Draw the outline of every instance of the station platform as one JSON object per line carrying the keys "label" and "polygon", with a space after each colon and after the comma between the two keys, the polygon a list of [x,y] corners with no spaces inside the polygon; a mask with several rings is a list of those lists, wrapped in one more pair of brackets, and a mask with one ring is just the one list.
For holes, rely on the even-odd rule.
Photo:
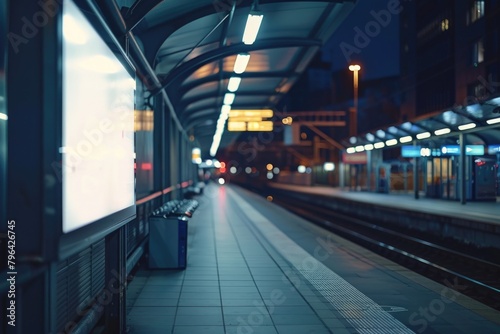
{"label": "station platform", "polygon": [[485,249],[496,252],[500,244],[500,203],[492,201],[471,201],[464,204],[458,201],[421,197],[417,199],[411,194],[393,194],[352,191],[346,191],[339,188],[319,186],[304,186],[274,183],[268,183],[268,191],[274,196],[282,195],[291,196],[298,200],[309,201],[313,198],[316,205],[324,206],[343,214],[354,215],[363,219],[375,220],[397,226],[408,231],[422,232],[430,236],[474,248],[478,250]]}
{"label": "station platform", "polygon": [[183,270],[150,270],[142,267],[135,274],[127,290],[127,319],[128,333],[240,334],[375,333],[500,333],[500,313],[469,298],[452,289],[454,282],[436,283],[316,226],[257,195],[232,184],[221,186],[209,184],[197,199],[200,205],[189,222],[187,269]]}
{"label": "station platform", "polygon": [[462,205],[459,201],[421,197],[416,199],[413,194],[391,194],[370,192],[354,191],[347,191],[336,187],[318,186],[304,186],[274,183],[269,183],[270,187],[297,192],[334,197],[339,198],[393,208],[399,208],[418,212],[429,213],[457,218],[466,219],[476,222],[481,222],[500,226],[500,202],[484,201],[469,201]]}

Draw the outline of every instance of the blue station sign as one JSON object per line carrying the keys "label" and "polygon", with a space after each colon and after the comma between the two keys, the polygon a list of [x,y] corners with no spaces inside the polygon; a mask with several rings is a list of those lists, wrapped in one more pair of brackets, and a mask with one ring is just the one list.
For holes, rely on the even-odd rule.
{"label": "blue station sign", "polygon": [[421,146],[406,145],[401,147],[401,151],[402,157],[412,158],[415,157],[420,157],[421,155]]}
{"label": "blue station sign", "polygon": [[[466,155],[480,156],[484,155],[485,150],[483,145],[466,145]],[[458,145],[447,145],[441,147],[441,151],[443,155],[460,155],[460,146]]]}

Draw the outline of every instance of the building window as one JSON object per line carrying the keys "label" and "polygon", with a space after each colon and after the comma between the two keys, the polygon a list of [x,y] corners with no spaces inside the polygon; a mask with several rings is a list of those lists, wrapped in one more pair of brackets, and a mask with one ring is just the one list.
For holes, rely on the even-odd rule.
{"label": "building window", "polygon": [[449,20],[447,19],[443,19],[441,22],[441,31],[444,31],[442,32],[449,30]]}
{"label": "building window", "polygon": [[483,40],[481,39],[479,40],[473,44],[472,49],[472,63],[475,67],[476,66],[484,61],[484,47]]}
{"label": "building window", "polygon": [[477,1],[472,1],[471,5],[469,8],[467,15],[467,25],[474,23],[474,22],[483,17],[485,13],[484,0],[475,0]]}
{"label": "building window", "polygon": [[485,100],[489,95],[489,93],[486,87],[481,83],[473,83],[468,85],[467,89],[468,97],[474,100],[481,101],[481,100]]}

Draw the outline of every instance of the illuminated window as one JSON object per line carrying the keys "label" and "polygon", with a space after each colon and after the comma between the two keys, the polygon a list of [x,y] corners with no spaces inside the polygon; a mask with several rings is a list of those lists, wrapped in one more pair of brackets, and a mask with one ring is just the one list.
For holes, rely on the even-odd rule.
{"label": "illuminated window", "polygon": [[467,15],[467,23],[468,25],[473,23],[484,16],[485,13],[484,0],[475,0],[477,1],[472,1],[471,5],[469,8]]}
{"label": "illuminated window", "polygon": [[481,39],[479,40],[473,44],[472,49],[472,63],[475,67],[476,66],[484,61],[484,47],[483,40]]}
{"label": "illuminated window", "polygon": [[447,19],[443,19],[441,22],[441,30],[443,31],[447,31],[449,28],[449,20]]}
{"label": "illuminated window", "polygon": [[473,97],[480,100],[487,98],[490,93],[489,92],[485,86],[481,83],[473,83],[467,86],[467,88],[468,96]]}

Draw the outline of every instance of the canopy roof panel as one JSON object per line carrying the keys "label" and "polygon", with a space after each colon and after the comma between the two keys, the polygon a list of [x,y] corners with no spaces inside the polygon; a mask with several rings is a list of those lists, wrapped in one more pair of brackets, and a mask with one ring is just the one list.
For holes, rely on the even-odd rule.
{"label": "canopy roof panel", "polygon": [[[228,79],[236,74],[232,70],[238,53],[250,53],[250,60],[245,72],[239,75],[242,80],[232,107],[251,109],[275,108],[305,69],[315,54],[352,10],[356,0],[325,0],[321,1],[277,0],[237,0],[233,2],[226,0],[200,0],[180,1],[142,0],[136,2],[135,12],[143,11],[143,17],[134,24],[132,31],[141,44],[145,56],[157,75],[169,97],[182,126],[193,134],[202,151],[202,156],[207,157],[216,127],[224,95],[227,91]],[[264,17],[256,41],[251,45],[242,44],[242,38],[247,18],[251,10],[258,10]],[[239,133],[225,131],[219,147],[229,144]],[[151,94],[157,94],[161,91],[157,89]]]}
{"label": "canopy roof panel", "polygon": [[500,97],[495,97],[481,103],[458,107],[452,110],[446,110],[425,116],[403,123],[375,129],[367,133],[344,139],[342,142],[349,152],[358,152],[366,149],[383,148],[388,146],[395,147],[402,145],[410,145],[414,142],[429,147],[438,148],[444,145],[457,144],[461,133],[466,133],[465,140],[466,144],[487,145],[500,145]]}

